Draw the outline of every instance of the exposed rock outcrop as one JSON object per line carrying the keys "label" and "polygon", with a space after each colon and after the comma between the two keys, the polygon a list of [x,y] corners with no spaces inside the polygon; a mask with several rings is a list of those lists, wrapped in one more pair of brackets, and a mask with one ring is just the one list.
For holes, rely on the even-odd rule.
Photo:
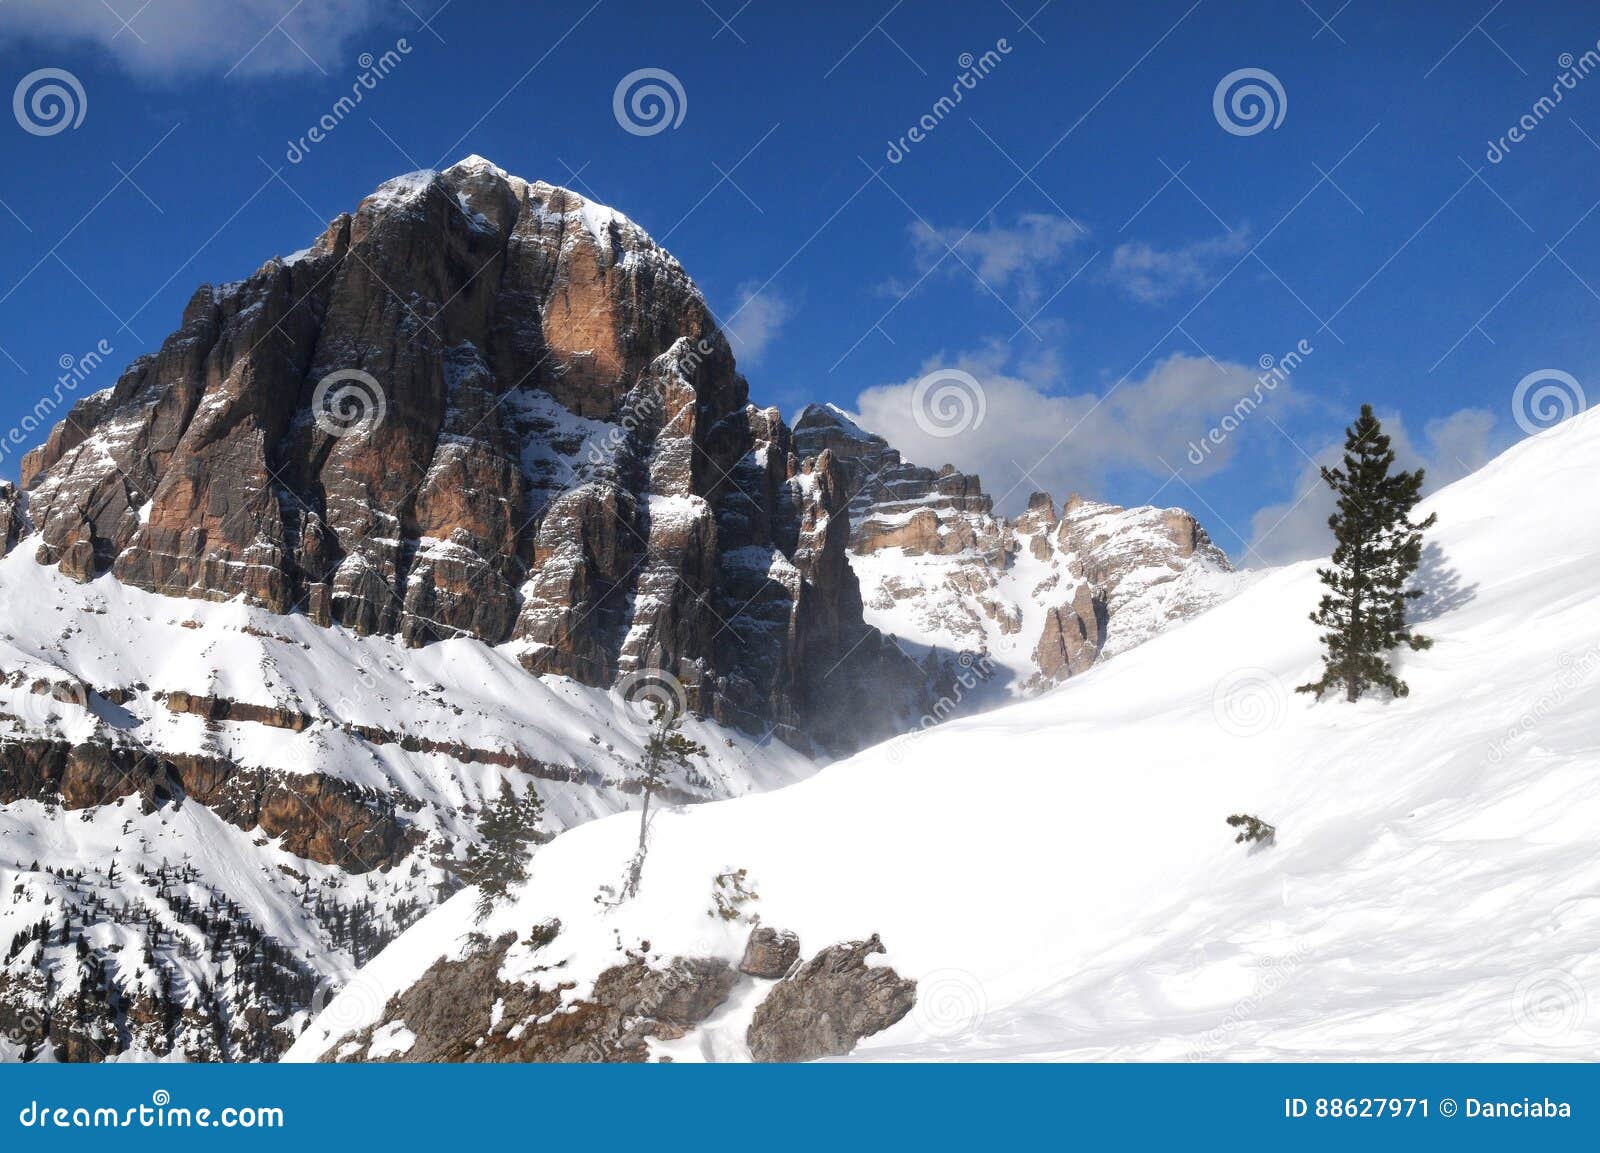
{"label": "exposed rock outcrop", "polygon": [[166,694],[164,702],[169,710],[175,713],[197,715],[213,721],[229,721],[255,723],[296,732],[303,731],[315,722],[315,718],[295,710],[271,706],[256,705],[211,695],[192,694],[183,690]]}
{"label": "exposed rock outcrop", "polygon": [[726,1002],[738,976],[723,960],[675,957],[658,967],[637,956],[602,972],[587,995],[572,1001],[562,999],[572,984],[531,984],[501,979],[500,969],[517,935],[511,932],[460,960],[439,959],[406,991],[390,999],[378,1022],[324,1056],[340,1061],[475,1062],[641,1062],[649,1059],[649,1040],[680,1038]]}
{"label": "exposed rock outcrop", "polygon": [[244,831],[259,829],[296,856],[359,873],[399,862],[417,843],[389,799],[323,773],[291,774],[238,766],[221,758],[195,754],[152,752],[132,746],[34,739],[0,741],[0,805],[23,799],[58,802],[69,811],[110,804],[124,797],[138,795],[149,809],[190,799],[209,808],[223,820]]}
{"label": "exposed rock outcrop", "polygon": [[790,976],[777,983],[756,1010],[746,1035],[752,1057],[759,1062],[799,1062],[849,1054],[861,1039],[886,1029],[909,1013],[916,1001],[916,982],[899,977],[892,968],[867,965],[868,957],[885,951],[876,934],[865,941],[838,944],[822,950]]}
{"label": "exposed rock outcrop", "polygon": [[792,932],[765,926],[756,926],[750,933],[739,967],[740,972],[756,978],[774,980],[784,977],[800,958],[800,942],[798,936]]}
{"label": "exposed rock outcrop", "polygon": [[794,437],[801,454],[808,457],[828,450],[842,464],[850,496],[851,550],[864,555],[885,548],[906,548],[915,552],[951,555],[974,548],[988,556],[996,556],[1004,543],[992,516],[992,499],[983,493],[979,478],[960,473],[949,464],[937,471],[909,463],[882,438],[865,432],[833,405],[807,405],[796,422]]}
{"label": "exposed rock outcrop", "polygon": [[1034,660],[1038,668],[1038,675],[1043,681],[1052,682],[1086,671],[1100,656],[1106,612],[1103,598],[1098,598],[1086,582],[1077,586],[1070,603],[1046,609],[1044,629],[1034,650]]}
{"label": "exposed rock outcrop", "polygon": [[[747,1041],[755,1061],[796,1062],[849,1054],[860,1041],[902,1020],[916,1002],[916,984],[870,958],[885,951],[878,937],[833,945],[800,964],[798,938],[792,933],[758,927],[752,932],[738,971],[721,959],[688,957],[648,958],[637,952],[600,973],[587,990],[559,977],[566,963],[555,957],[560,923],[550,921],[519,942],[517,933],[507,932],[492,942],[481,936],[468,938],[465,956],[436,960],[417,980],[389,999],[375,1023],[335,1039],[321,1059],[342,1062],[639,1062],[651,1059],[651,1042],[685,1038],[726,1004],[738,983],[753,978],[768,988],[749,1023]],[[538,978],[507,979],[504,974],[515,946],[517,968]],[[553,963],[527,966],[528,959],[544,957],[548,949]]]}
{"label": "exposed rock outcrop", "polygon": [[1006,668],[1016,689],[1038,689],[1075,675],[1213,604],[1232,589],[1231,565],[1192,516],[1180,509],[1125,508],[1070,497],[1059,514],[1049,494],[1033,493],[1025,511],[1012,520],[996,515],[979,479],[946,465],[938,471],[908,463],[882,438],[866,432],[834,406],[812,405],[796,421],[795,442],[802,455],[826,451],[841,463],[851,495],[851,562],[861,582],[866,619],[905,642],[984,657],[982,668]]}
{"label": "exposed rock outcrop", "polygon": [[21,495],[13,485],[0,481],[0,557],[4,556],[14,548],[27,526],[25,503]]}

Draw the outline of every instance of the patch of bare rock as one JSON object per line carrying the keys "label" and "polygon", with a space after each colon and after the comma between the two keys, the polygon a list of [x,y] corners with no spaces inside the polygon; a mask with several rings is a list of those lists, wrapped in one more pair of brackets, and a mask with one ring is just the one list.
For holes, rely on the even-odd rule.
{"label": "patch of bare rock", "polygon": [[[499,972],[518,934],[479,940],[478,947],[461,959],[440,958],[410,987],[390,999],[377,1023],[336,1044],[323,1058],[330,1061],[483,1062],[643,1062],[651,1059],[650,1042],[682,1039],[714,1015],[744,980],[771,986],[756,1010],[745,1037],[757,1062],[799,1062],[849,1054],[860,1041],[900,1021],[916,1003],[916,982],[868,959],[885,951],[878,937],[832,945],[802,964],[799,938],[791,932],[758,926],[751,934],[738,968],[712,957],[651,958],[630,951],[625,962],[603,970],[586,996],[570,998],[575,983],[561,980],[553,965],[546,980],[529,982],[502,979]],[[558,923],[537,927],[529,944],[544,948],[560,933]]]}

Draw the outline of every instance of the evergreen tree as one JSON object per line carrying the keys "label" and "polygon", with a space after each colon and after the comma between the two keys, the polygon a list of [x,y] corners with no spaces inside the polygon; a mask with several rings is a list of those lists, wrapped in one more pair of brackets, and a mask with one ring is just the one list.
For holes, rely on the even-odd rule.
{"label": "evergreen tree", "polygon": [[478,915],[485,917],[495,901],[504,896],[511,886],[527,879],[528,846],[543,839],[539,826],[543,805],[535,790],[530,787],[524,799],[517,797],[509,782],[503,781],[499,796],[486,810],[479,829],[482,840],[468,847],[464,862],[441,862],[467,884],[479,886]]}
{"label": "evergreen tree", "polygon": [[690,770],[694,758],[708,756],[708,749],[679,731],[683,720],[681,713],[662,704],[657,706],[656,714],[643,752],[633,771],[633,780],[640,788],[643,797],[638,847],[630,867],[624,895],[632,897],[637,894],[647,851],[647,837],[651,804],[655,794],[665,786],[673,769]]}
{"label": "evergreen tree", "polygon": [[1370,405],[1363,405],[1358,419],[1348,430],[1341,468],[1322,468],[1322,478],[1337,495],[1337,510],[1328,522],[1337,539],[1331,566],[1318,571],[1327,591],[1310,619],[1323,629],[1324,669],[1321,679],[1296,689],[1318,696],[1341,686],[1350,702],[1376,686],[1403,698],[1410,691],[1389,666],[1388,653],[1403,643],[1415,651],[1429,647],[1431,640],[1411,632],[1406,622],[1406,603],[1422,593],[1405,587],[1420,563],[1423,531],[1435,523],[1434,515],[1417,525],[1408,518],[1421,497],[1424,470],[1392,472],[1396,457]]}

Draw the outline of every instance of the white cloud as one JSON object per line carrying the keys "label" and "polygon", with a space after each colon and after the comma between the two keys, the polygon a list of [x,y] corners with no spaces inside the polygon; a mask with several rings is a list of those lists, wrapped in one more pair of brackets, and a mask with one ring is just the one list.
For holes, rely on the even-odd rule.
{"label": "white cloud", "polygon": [[[1342,455],[1343,435],[1312,454],[1318,465],[1307,465],[1295,481],[1295,499],[1263,507],[1252,517],[1252,542],[1245,562],[1252,565],[1279,564],[1328,555],[1333,543],[1327,522],[1335,507],[1332,493],[1320,479],[1318,466],[1337,464]],[[1484,409],[1467,408],[1428,422],[1423,428],[1424,444],[1414,441],[1400,416],[1378,412],[1386,434],[1390,436],[1399,469],[1425,468],[1425,492],[1432,492],[1477,470],[1505,446],[1494,414]]]}
{"label": "white cloud", "polygon": [[1075,244],[1087,234],[1073,221],[1063,216],[1040,213],[1025,213],[1012,226],[1003,226],[991,220],[987,226],[969,231],[962,228],[935,228],[918,221],[910,226],[920,274],[937,266],[943,271],[968,278],[974,273],[995,293],[1011,293],[1020,303],[1031,303],[1045,294],[1046,273],[1062,263]]}
{"label": "white cloud", "polygon": [[1476,471],[1489,461],[1504,445],[1497,442],[1494,432],[1497,422],[1496,416],[1488,410],[1470,408],[1459,410],[1447,417],[1429,421],[1424,427],[1424,434],[1432,450],[1429,461],[1427,481],[1432,488],[1441,487]]}
{"label": "white cloud", "polygon": [[[145,78],[210,72],[249,76],[325,71],[337,75],[354,69],[354,58],[346,58],[345,44],[383,15],[404,11],[388,0],[272,0],[228,0],[221,8],[215,0],[152,0],[141,8],[142,0],[73,0],[6,0],[0,40],[42,46],[87,44],[100,47],[130,72]],[[376,53],[391,45],[363,45]]]}
{"label": "white cloud", "polygon": [[[1103,493],[1105,478],[1114,471],[1135,470],[1151,475],[1151,494],[1170,476],[1169,463],[1190,480],[1222,469],[1253,430],[1243,427],[1196,468],[1185,459],[1191,445],[1256,387],[1256,369],[1177,353],[1159,362],[1142,378],[1129,380],[1103,394],[1053,395],[1047,388],[1059,376],[1053,358],[1008,370],[1008,353],[998,346],[954,358],[930,360],[915,379],[868,389],[858,397],[856,419],[864,427],[885,437],[910,461],[936,468],[947,463],[981,478],[1003,513],[1019,511],[1031,490],[1044,489],[1059,501],[1072,492]],[[983,419],[978,425],[946,438],[932,434],[917,418],[914,402],[918,381],[931,371],[954,368],[972,374],[982,388]],[[1290,404],[1288,383],[1278,387],[1274,404]],[[1183,489],[1175,496],[1170,485],[1161,496],[1166,503],[1182,503]]]}
{"label": "white cloud", "polygon": [[1208,289],[1231,262],[1249,249],[1251,239],[1248,228],[1241,228],[1220,236],[1171,249],[1160,249],[1142,242],[1125,243],[1115,249],[1105,275],[1115,285],[1140,302],[1157,304],[1183,293]]}
{"label": "white cloud", "polygon": [[726,322],[725,328],[736,358],[742,367],[759,363],[770,343],[793,314],[794,307],[770,285],[758,291],[759,286],[752,282],[739,287],[739,305]]}

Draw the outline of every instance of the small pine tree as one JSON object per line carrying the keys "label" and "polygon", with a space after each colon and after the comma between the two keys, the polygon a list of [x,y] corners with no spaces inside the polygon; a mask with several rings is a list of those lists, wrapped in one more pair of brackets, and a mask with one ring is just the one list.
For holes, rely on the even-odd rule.
{"label": "small pine tree", "polygon": [[1252,815],[1244,814],[1229,815],[1225,823],[1238,830],[1235,840],[1235,844],[1248,844],[1261,847],[1270,847],[1275,844],[1275,827]]}
{"label": "small pine tree", "polygon": [[681,733],[682,714],[664,705],[658,705],[647,743],[631,775],[643,794],[638,848],[630,865],[624,895],[630,897],[637,894],[647,851],[647,838],[652,797],[667,784],[671,769],[691,769],[693,758],[708,756],[708,750],[702,745]]}
{"label": "small pine tree", "polygon": [[503,897],[511,886],[527,879],[528,846],[542,839],[539,823],[543,806],[537,792],[530,787],[524,799],[517,797],[509,782],[503,780],[498,798],[487,807],[479,829],[482,842],[469,845],[464,862],[446,863],[465,884],[479,886],[478,914],[480,919],[487,916],[495,901]]}
{"label": "small pine tree", "polygon": [[1337,495],[1337,511],[1328,521],[1337,541],[1330,567],[1317,570],[1328,590],[1310,619],[1323,629],[1324,669],[1321,679],[1297,688],[1318,696],[1342,685],[1350,702],[1375,686],[1389,690],[1396,698],[1408,695],[1409,687],[1393,673],[1387,654],[1403,643],[1415,651],[1427,648],[1433,642],[1410,631],[1406,621],[1406,602],[1422,594],[1405,587],[1420,563],[1423,531],[1435,524],[1435,515],[1416,525],[1408,517],[1421,498],[1424,470],[1392,472],[1396,457],[1370,405],[1363,405],[1358,420],[1348,428],[1342,468],[1322,468],[1322,478]]}

